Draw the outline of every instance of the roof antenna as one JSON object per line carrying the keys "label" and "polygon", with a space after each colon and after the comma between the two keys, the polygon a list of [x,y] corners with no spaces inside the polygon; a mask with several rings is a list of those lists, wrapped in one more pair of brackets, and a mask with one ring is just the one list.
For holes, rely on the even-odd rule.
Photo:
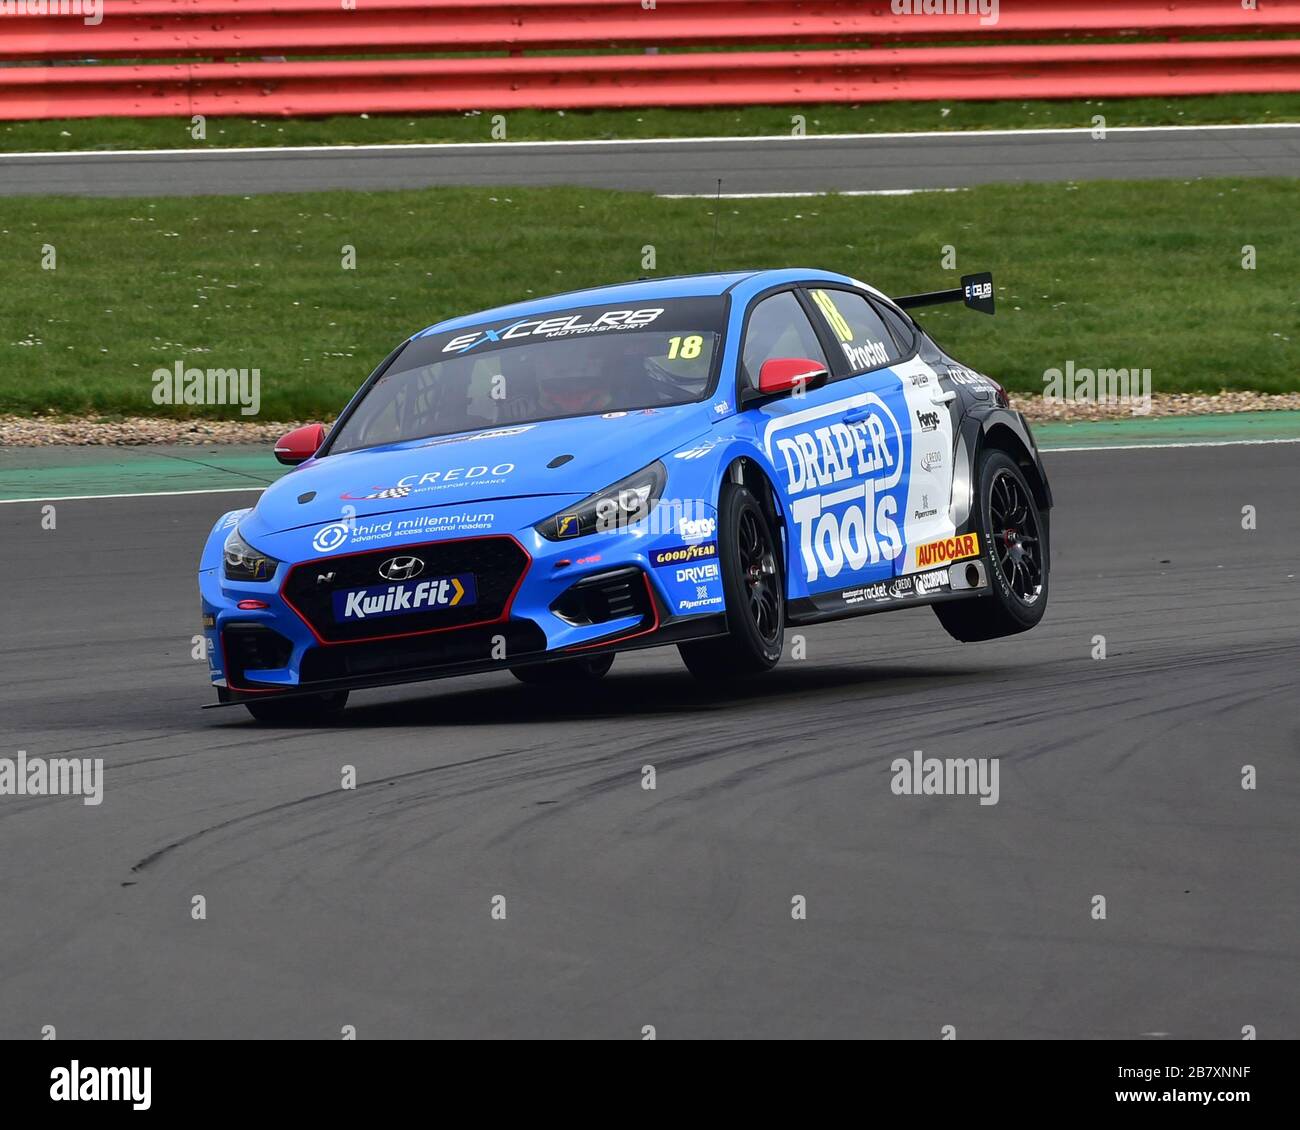
{"label": "roof antenna", "polygon": [[715,263],[715,257],[719,218],[722,181],[722,177],[717,179],[717,194],[715,202],[715,208],[713,234],[710,252],[710,270],[713,270]]}

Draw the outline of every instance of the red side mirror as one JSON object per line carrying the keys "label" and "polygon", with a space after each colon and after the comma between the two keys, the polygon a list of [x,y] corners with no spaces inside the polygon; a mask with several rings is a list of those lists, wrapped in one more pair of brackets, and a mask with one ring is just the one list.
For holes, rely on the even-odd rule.
{"label": "red side mirror", "polygon": [[824,363],[804,358],[774,358],[765,361],[761,367],[759,379],[759,392],[765,395],[786,392],[801,387],[805,390],[819,387],[829,379],[829,373]]}
{"label": "red side mirror", "polygon": [[322,424],[309,424],[298,428],[288,433],[277,442],[274,449],[275,456],[280,463],[292,466],[297,465],[311,458],[321,446],[325,437],[325,430]]}

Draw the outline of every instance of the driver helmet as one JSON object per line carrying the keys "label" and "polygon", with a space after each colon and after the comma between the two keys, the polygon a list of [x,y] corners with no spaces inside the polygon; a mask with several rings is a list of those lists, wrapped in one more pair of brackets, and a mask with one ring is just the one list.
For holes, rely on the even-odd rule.
{"label": "driver helmet", "polygon": [[615,402],[608,383],[608,375],[601,371],[597,350],[585,347],[585,342],[547,344],[538,348],[536,366],[539,400],[543,411],[560,415],[580,415],[608,410]]}

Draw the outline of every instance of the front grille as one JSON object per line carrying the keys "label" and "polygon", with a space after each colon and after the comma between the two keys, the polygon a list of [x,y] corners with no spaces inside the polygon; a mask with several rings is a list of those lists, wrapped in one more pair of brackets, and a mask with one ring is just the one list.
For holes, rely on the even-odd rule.
{"label": "front grille", "polygon": [[[289,571],[282,593],[324,642],[344,642],[447,629],[500,619],[529,562],[526,552],[510,537],[488,536],[363,552],[296,565]],[[477,599],[473,604],[372,617],[347,623],[335,622],[333,599],[335,592],[389,584],[377,572],[382,562],[398,556],[416,556],[425,563],[420,579],[470,574],[474,575]]]}
{"label": "front grille", "polygon": [[580,580],[565,591],[551,606],[552,611],[570,624],[581,626],[599,624],[632,616],[647,616],[652,611],[643,573],[639,569],[631,568]]}
{"label": "front grille", "polygon": [[312,648],[305,653],[300,670],[300,680],[303,685],[330,679],[359,678],[424,669],[496,662],[504,666],[515,660],[546,651],[546,639],[542,629],[533,622],[521,620],[401,639]]}
{"label": "front grille", "polygon": [[245,672],[283,668],[288,665],[292,651],[292,643],[282,635],[262,625],[234,623],[227,626],[222,634],[228,678],[234,683],[246,682]]}

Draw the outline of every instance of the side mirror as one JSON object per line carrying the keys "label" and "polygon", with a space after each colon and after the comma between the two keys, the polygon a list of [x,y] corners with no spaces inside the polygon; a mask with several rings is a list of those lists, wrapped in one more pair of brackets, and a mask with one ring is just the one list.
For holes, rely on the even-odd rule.
{"label": "side mirror", "polygon": [[829,373],[824,363],[804,358],[772,358],[762,364],[759,377],[759,392],[764,395],[787,392],[797,388],[806,390],[819,387],[828,381]]}
{"label": "side mirror", "polygon": [[284,435],[276,444],[274,450],[275,457],[280,463],[291,466],[300,464],[311,458],[321,446],[325,437],[325,430],[322,424],[309,424],[298,428]]}

